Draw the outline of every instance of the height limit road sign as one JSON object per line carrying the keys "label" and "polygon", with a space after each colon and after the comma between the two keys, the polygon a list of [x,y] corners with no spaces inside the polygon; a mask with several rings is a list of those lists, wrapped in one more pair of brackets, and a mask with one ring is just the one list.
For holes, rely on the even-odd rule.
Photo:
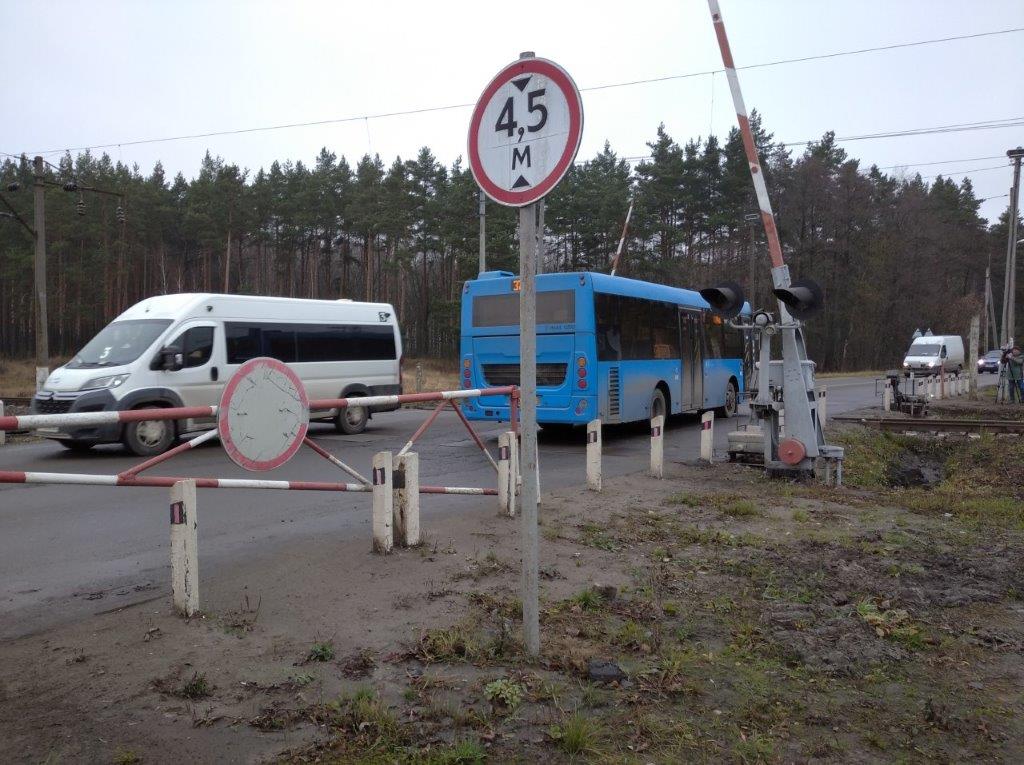
{"label": "height limit road sign", "polygon": [[580,93],[568,73],[552,61],[541,58],[525,58],[508,65],[492,79],[476,104],[469,129],[468,151],[471,170],[477,183],[491,199],[506,206],[523,207],[541,199],[561,180],[576,156],[582,135],[583,113]]}

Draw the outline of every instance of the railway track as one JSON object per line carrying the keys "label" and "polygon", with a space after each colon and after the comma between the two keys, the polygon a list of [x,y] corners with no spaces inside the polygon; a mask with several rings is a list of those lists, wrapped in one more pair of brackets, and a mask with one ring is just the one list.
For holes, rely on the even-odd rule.
{"label": "railway track", "polygon": [[6,406],[28,406],[31,401],[31,397],[9,397],[0,395],[0,399]]}
{"label": "railway track", "polygon": [[991,433],[1024,434],[1024,421],[1019,421],[988,419],[950,419],[930,418],[910,419],[863,417],[848,415],[836,415],[832,420],[859,424],[881,430],[904,432],[908,431],[923,432],[966,433],[978,433],[987,432]]}

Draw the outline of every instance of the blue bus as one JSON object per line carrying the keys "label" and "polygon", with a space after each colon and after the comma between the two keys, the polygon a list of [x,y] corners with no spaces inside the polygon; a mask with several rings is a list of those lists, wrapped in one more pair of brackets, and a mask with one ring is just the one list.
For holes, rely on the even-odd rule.
{"label": "blue bus", "polygon": [[[538,422],[550,424],[584,424],[599,416],[605,424],[646,420],[653,416],[714,409],[727,418],[735,414],[745,384],[744,359],[750,358],[745,335],[709,312],[709,305],[698,292],[593,272],[540,274],[537,278],[537,364]],[[519,384],[519,279],[509,272],[485,272],[464,285],[461,310],[460,379],[465,389]],[[508,401],[498,397],[483,397],[462,406],[467,417],[474,420],[509,421]]]}

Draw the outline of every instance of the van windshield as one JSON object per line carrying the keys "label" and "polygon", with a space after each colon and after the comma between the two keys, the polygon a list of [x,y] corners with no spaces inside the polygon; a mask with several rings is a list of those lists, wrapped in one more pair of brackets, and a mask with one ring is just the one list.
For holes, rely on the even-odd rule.
{"label": "van windshield", "polygon": [[65,368],[91,368],[123,365],[135,361],[163,332],[171,324],[171,320],[148,319],[114,322],[108,325],[98,334],[67,364]]}
{"label": "van windshield", "polygon": [[911,356],[930,357],[939,355],[941,345],[936,343],[922,343],[914,342],[906,355]]}

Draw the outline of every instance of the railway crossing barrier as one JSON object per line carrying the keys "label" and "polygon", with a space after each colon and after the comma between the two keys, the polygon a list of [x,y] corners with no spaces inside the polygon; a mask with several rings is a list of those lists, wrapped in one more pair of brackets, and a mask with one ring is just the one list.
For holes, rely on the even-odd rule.
{"label": "railway crossing barrier", "polygon": [[[399,545],[414,546],[420,542],[419,494],[441,494],[498,496],[501,511],[513,516],[519,479],[517,450],[518,388],[514,386],[352,398],[308,400],[299,378],[285,365],[272,359],[257,358],[243,364],[228,383],[218,406],[142,409],[125,411],[6,416],[0,408],[0,432],[48,427],[76,427],[104,424],[216,417],[217,427],[115,475],[106,475],[0,470],[0,483],[23,483],[168,488],[171,492],[171,535],[172,597],[176,610],[189,617],[199,611],[197,534],[198,526],[196,488],[350,492],[372,493],[373,548],[382,554],[391,551],[397,533]],[[421,402],[437,401],[437,407],[397,454],[378,452],[373,459],[371,481],[307,436],[309,412]],[[451,406],[498,474],[498,488],[421,485],[419,481],[419,455],[409,450],[446,406]],[[247,470],[267,470],[281,466],[304,445],[354,478],[357,482],[334,482],[140,475],[145,471],[211,439],[219,435],[228,457]],[[497,395],[509,397],[512,431],[501,434],[500,462],[496,462],[459,408],[458,400]]]}

